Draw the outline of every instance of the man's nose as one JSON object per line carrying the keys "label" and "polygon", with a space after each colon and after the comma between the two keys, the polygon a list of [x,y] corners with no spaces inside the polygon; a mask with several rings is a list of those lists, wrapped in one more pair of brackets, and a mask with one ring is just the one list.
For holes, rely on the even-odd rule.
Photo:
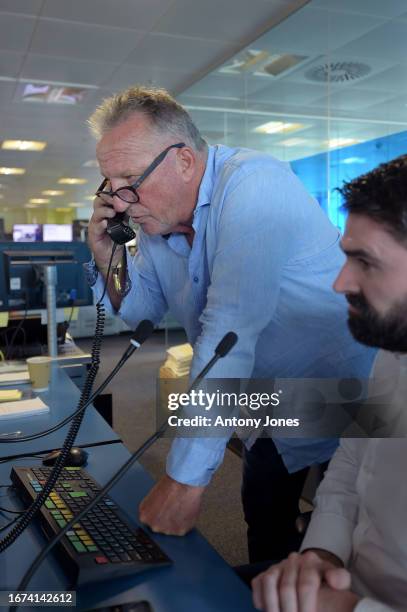
{"label": "man's nose", "polygon": [[126,211],[129,208],[130,204],[122,200],[119,196],[115,195],[112,198],[113,205],[114,209],[117,213],[121,213]]}
{"label": "man's nose", "polygon": [[348,263],[345,263],[335,281],[333,285],[333,289],[338,293],[344,294],[349,293],[357,293],[359,290],[358,284],[354,275]]}

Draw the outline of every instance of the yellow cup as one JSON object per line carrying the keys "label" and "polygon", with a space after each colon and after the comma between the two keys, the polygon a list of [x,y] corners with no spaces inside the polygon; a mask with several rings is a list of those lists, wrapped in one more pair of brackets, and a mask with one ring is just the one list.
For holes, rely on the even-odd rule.
{"label": "yellow cup", "polygon": [[33,389],[37,391],[43,391],[47,389],[49,385],[50,379],[50,372],[51,374],[50,366],[52,359],[47,356],[38,356],[34,357],[31,357],[26,360],[28,368],[29,374]]}

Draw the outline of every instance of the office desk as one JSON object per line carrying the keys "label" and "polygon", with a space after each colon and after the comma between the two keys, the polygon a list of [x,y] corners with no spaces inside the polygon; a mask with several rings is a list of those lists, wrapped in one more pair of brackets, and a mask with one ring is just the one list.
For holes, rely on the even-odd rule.
{"label": "office desk", "polygon": [[[150,602],[155,612],[223,612],[231,610],[235,612],[253,612],[250,591],[199,533],[195,530],[184,537],[152,536],[174,562],[172,566],[151,570],[129,577],[81,589],[77,594],[77,610],[86,610],[102,606],[141,600],[145,599]],[[16,589],[23,574],[45,542],[38,527],[32,525],[0,558],[0,590]],[[153,484],[152,479],[140,465],[136,463],[111,491],[110,495],[125,511],[129,519],[135,524],[136,508]],[[89,463],[85,468],[102,486],[130,456],[123,444],[89,448]],[[65,590],[68,586],[66,578],[50,554],[30,583],[28,590]],[[16,509],[22,508],[15,494],[0,498],[1,505]],[[0,484],[8,483],[11,465],[0,465]],[[14,464],[28,467],[40,463],[38,459],[20,459]]]}
{"label": "office desk", "polygon": [[[0,424],[0,433],[14,432],[20,430],[26,435],[44,430],[55,425],[70,414],[76,409],[80,394],[79,390],[64,370],[53,364],[51,371],[51,382],[48,391],[38,393],[33,391],[33,395],[38,395],[50,408],[50,412],[45,414],[31,417],[2,420]],[[119,442],[120,438],[109,426],[93,407],[89,406],[86,411],[85,416],[74,445],[84,446],[105,443]],[[69,422],[64,427],[49,435],[29,442],[5,444],[0,444],[0,458],[17,456],[27,454],[43,453],[61,447],[70,426]],[[28,383],[21,385],[11,384],[0,388],[5,389],[9,387],[25,390],[30,390],[32,386]]]}

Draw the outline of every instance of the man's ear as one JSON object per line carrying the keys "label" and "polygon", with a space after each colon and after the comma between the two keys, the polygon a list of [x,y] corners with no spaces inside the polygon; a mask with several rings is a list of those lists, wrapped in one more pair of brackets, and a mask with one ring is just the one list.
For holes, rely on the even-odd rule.
{"label": "man's ear", "polygon": [[197,163],[197,159],[195,151],[191,147],[186,146],[177,152],[177,163],[180,174],[185,182],[187,183],[191,181],[195,174]]}

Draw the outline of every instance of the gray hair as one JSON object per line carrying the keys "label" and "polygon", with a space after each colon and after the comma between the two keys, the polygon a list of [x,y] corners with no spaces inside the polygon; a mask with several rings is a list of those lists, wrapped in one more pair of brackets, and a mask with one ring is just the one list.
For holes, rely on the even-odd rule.
{"label": "gray hair", "polygon": [[206,149],[207,145],[188,113],[165,89],[151,88],[140,86],[133,86],[103,101],[89,118],[88,123],[92,132],[97,138],[101,138],[108,130],[125,120],[133,113],[141,113],[148,117],[153,127],[160,133],[168,133],[199,151]]}

